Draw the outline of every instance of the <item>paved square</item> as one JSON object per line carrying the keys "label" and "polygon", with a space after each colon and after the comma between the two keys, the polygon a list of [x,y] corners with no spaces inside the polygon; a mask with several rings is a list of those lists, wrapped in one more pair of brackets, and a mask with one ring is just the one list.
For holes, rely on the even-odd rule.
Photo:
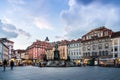
{"label": "paved square", "polygon": [[93,66],[95,67],[90,66],[84,67],[60,67],[62,68],[58,67],[45,67],[39,68],[41,67],[26,66],[22,66],[24,67],[13,67],[15,68],[13,70],[10,70],[9,66],[4,73],[4,71],[2,71],[2,67],[0,67],[0,80],[120,80],[120,69],[118,68],[111,68],[99,67]]}

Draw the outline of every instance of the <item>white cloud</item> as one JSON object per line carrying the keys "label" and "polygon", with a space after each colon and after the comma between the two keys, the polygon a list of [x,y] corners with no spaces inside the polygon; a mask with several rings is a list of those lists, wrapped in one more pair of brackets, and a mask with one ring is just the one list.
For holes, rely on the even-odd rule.
{"label": "white cloud", "polygon": [[28,38],[32,37],[31,36],[30,34],[25,31],[21,29],[15,28],[17,27],[11,24],[1,22],[1,19],[0,21],[0,37],[14,38],[19,37],[17,36],[22,35]]}
{"label": "white cloud", "polygon": [[3,23],[8,23],[9,24],[13,22],[5,16],[4,16],[2,20]]}
{"label": "white cloud", "polygon": [[41,29],[53,29],[53,27],[51,25],[46,19],[42,18],[34,18],[34,24]]}
{"label": "white cloud", "polygon": [[70,28],[71,30],[68,32],[67,30],[67,34],[69,38],[78,38],[84,34],[81,35],[81,33],[88,33],[86,32],[94,28],[102,26],[106,26],[110,28],[114,29],[118,28],[118,25],[120,25],[119,20],[120,22],[120,17],[119,12],[120,14],[119,10],[120,12],[119,8],[116,7],[110,4],[106,4],[108,5],[104,4],[104,5],[101,3],[96,2],[96,1],[91,3],[87,5],[85,5],[81,3],[77,3],[76,0],[69,0],[68,6],[69,4],[69,9],[67,10],[62,11],[61,14],[62,21],[64,22],[64,26],[66,26]]}

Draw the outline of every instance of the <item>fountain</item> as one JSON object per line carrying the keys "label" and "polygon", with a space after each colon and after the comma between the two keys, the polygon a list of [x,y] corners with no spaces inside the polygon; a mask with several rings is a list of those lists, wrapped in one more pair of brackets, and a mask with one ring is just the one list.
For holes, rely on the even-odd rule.
{"label": "fountain", "polygon": [[[60,58],[59,50],[58,50],[58,43],[57,42],[55,43],[54,57],[53,60],[47,62],[47,65],[46,65],[47,67],[66,67],[66,66],[74,66],[74,64],[70,64],[70,61],[68,60],[67,62],[66,60],[62,60]],[[70,59],[70,58],[69,59]]]}
{"label": "fountain", "polygon": [[56,41],[55,45],[54,56],[53,60],[49,61],[48,60],[47,66],[50,67],[61,67],[64,63],[65,62],[61,60],[60,57],[59,51],[58,48],[58,43]]}

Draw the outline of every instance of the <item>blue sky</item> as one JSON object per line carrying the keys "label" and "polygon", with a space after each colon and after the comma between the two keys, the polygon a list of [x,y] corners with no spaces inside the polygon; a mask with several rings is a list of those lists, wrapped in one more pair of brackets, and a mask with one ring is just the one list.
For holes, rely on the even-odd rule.
{"label": "blue sky", "polygon": [[114,31],[119,31],[120,29],[120,0],[0,0],[0,37],[6,37],[11,40],[15,42],[14,44],[14,48],[17,49],[25,49],[35,41],[38,39],[43,41],[46,37],[47,36],[49,37],[50,41],[50,42],[67,39],[68,40],[81,38],[82,36],[92,29],[102,26],[106,26],[108,28],[113,30]]}

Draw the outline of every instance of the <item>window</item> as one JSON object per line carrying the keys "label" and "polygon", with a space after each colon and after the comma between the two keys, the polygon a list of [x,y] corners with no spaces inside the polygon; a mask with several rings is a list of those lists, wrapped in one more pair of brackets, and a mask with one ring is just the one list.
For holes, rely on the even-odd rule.
{"label": "window", "polygon": [[108,39],[105,39],[105,42],[108,42]]}
{"label": "window", "polygon": [[105,48],[109,48],[109,44],[107,43],[105,43]]}
{"label": "window", "polygon": [[119,48],[115,47],[115,51],[118,51],[118,49]]}
{"label": "window", "polygon": [[100,49],[102,49],[102,44],[99,44],[98,47]]}
{"label": "window", "polygon": [[79,54],[80,55],[81,55],[80,51]]}
{"label": "window", "polygon": [[101,32],[101,38],[103,36],[103,32]]}
{"label": "window", "polygon": [[88,56],[90,56],[90,52],[88,52]]}
{"label": "window", "polygon": [[103,56],[102,55],[101,53],[103,52],[99,51],[99,56]]}
{"label": "window", "polygon": [[88,45],[87,50],[90,50],[90,46],[89,47]]}
{"label": "window", "polygon": [[115,54],[115,58],[116,57],[119,55]]}
{"label": "window", "polygon": [[87,48],[83,47],[83,51],[87,50],[85,49]]}
{"label": "window", "polygon": [[85,56],[85,53],[83,53],[83,56]]}
{"label": "window", "polygon": [[83,40],[85,40],[85,37],[83,37]]}
{"label": "window", "polygon": [[107,56],[108,55],[108,51],[105,51],[105,55]]}
{"label": "window", "polygon": [[95,47],[97,46],[93,45],[92,47],[94,51],[96,48]]}
{"label": "window", "polygon": [[95,52],[92,52],[92,56],[95,56]]}
{"label": "window", "polygon": [[104,32],[104,35],[107,36],[108,36],[108,31]]}
{"label": "window", "polygon": [[102,56],[104,56],[104,51],[102,51]]}

